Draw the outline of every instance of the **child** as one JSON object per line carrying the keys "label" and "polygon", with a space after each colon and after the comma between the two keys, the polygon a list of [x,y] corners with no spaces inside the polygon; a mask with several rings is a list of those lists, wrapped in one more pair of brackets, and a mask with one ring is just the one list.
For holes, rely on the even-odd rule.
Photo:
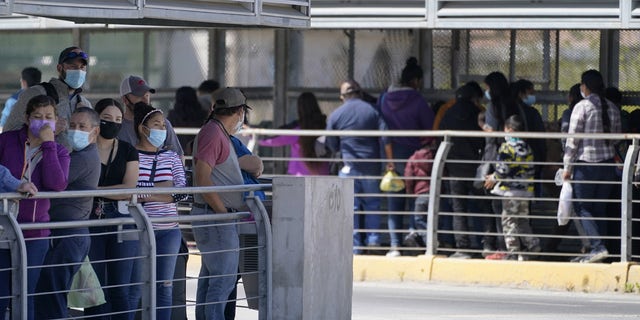
{"label": "child", "polygon": [[419,232],[411,232],[404,240],[404,245],[408,247],[426,247],[426,241],[427,218],[426,213],[428,209],[430,185],[430,179],[434,156],[433,146],[427,138],[421,149],[419,149],[409,158],[405,168],[404,175],[407,178],[405,184],[407,194],[413,194],[417,195],[415,202],[414,217],[415,225]]}
{"label": "child", "polygon": [[[493,187],[491,193],[503,196],[502,205],[502,218],[503,234],[508,254],[498,253],[486,258],[491,259],[526,260],[526,256],[520,254],[521,249],[520,242],[531,252],[540,252],[539,238],[530,236],[532,232],[527,216],[529,215],[529,200],[515,199],[525,197],[533,197],[533,191],[534,165],[526,162],[533,162],[533,155],[531,147],[521,138],[505,137],[505,142],[501,144],[498,152],[496,170],[492,175],[488,175],[485,184],[486,189]],[[516,114],[505,120],[504,132],[517,132],[523,130],[524,124],[521,117]]]}

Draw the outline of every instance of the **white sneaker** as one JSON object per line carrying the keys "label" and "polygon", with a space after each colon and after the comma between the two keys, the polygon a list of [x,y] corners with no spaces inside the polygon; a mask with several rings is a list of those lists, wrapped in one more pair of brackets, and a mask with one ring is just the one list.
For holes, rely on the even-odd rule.
{"label": "white sneaker", "polygon": [[401,256],[401,255],[400,251],[396,249],[394,249],[390,250],[390,251],[386,253],[386,257],[397,257]]}

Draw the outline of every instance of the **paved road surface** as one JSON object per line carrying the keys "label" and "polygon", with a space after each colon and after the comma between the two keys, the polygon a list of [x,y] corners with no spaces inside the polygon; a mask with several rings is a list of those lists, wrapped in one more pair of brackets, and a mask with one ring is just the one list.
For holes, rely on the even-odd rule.
{"label": "paved road surface", "polygon": [[640,295],[611,293],[603,294],[594,294],[517,289],[496,288],[419,283],[367,283],[354,283],[352,319],[361,320],[396,319],[394,320],[441,319],[556,319],[562,320],[573,319],[640,319]]}

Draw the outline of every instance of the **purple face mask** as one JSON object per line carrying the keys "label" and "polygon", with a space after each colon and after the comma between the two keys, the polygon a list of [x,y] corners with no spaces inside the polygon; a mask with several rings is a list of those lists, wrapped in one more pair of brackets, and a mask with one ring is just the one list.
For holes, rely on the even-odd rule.
{"label": "purple face mask", "polygon": [[34,136],[39,137],[39,134],[41,129],[45,124],[49,124],[49,125],[54,132],[55,132],[55,121],[53,120],[37,119],[31,119],[29,125],[29,129]]}

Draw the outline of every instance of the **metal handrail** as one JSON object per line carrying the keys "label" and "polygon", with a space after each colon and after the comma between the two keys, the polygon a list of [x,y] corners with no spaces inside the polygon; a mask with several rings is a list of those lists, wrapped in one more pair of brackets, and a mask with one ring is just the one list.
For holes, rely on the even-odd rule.
{"label": "metal handrail", "polygon": [[[12,257],[11,269],[14,273],[12,280],[12,319],[22,319],[27,313],[27,271],[25,239],[22,234],[23,230],[70,228],[114,225],[135,224],[140,235],[141,255],[149,259],[143,259],[143,275],[142,302],[145,307],[142,313],[142,319],[155,319],[156,299],[155,283],[156,279],[155,252],[156,246],[152,222],[175,222],[216,221],[249,218],[250,212],[225,213],[204,215],[195,215],[172,217],[148,217],[134,195],[143,194],[190,194],[214,192],[241,192],[271,189],[272,184],[256,184],[251,185],[196,187],[183,187],[115,189],[94,190],[81,190],[54,192],[40,192],[31,198],[36,199],[131,195],[129,206],[130,218],[30,223],[18,224],[15,217],[9,213],[9,201],[27,198],[27,196],[19,193],[0,193],[0,198],[3,202],[0,212],[0,245],[9,246]],[[251,196],[246,199],[248,207],[255,213],[258,236],[258,247],[264,249],[259,256],[266,255],[266,257],[259,257],[259,271],[264,272],[264,280],[259,286],[260,319],[271,319],[272,289],[271,283],[263,282],[272,280],[271,251],[271,235],[260,233],[271,232],[270,221],[265,208],[259,198]]]}

